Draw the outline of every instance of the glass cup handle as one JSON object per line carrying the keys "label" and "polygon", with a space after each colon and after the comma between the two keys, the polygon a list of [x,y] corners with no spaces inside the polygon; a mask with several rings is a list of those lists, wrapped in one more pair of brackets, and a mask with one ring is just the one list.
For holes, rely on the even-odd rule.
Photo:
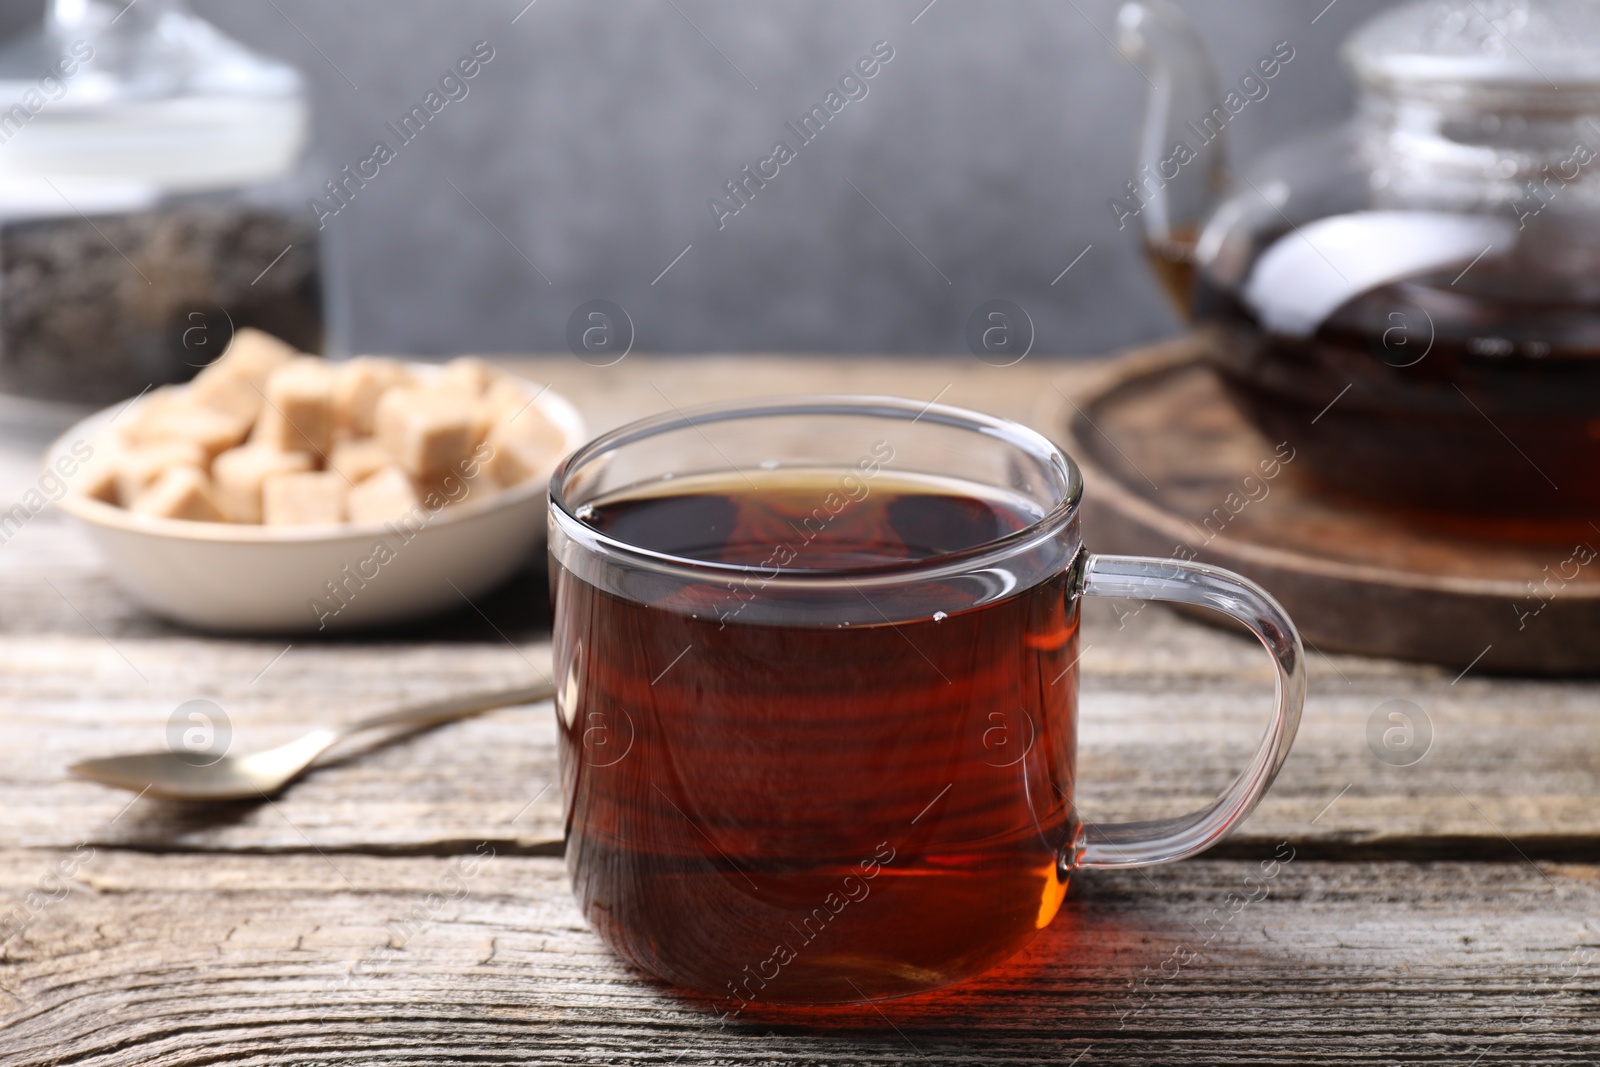
{"label": "glass cup handle", "polygon": [[1272,782],[1287,757],[1299,723],[1305,691],[1302,642],[1294,626],[1277,602],[1256,584],[1227,570],[1184,560],[1086,553],[1077,586],[1082,595],[1172,602],[1209,607],[1231,616],[1251,629],[1271,655],[1276,672],[1275,705],[1269,726],[1251,763],[1209,807],[1172,819],[1083,825],[1075,841],[1063,851],[1062,870],[1144,867],[1183,859],[1203,851],[1221,840],[1251,811]]}

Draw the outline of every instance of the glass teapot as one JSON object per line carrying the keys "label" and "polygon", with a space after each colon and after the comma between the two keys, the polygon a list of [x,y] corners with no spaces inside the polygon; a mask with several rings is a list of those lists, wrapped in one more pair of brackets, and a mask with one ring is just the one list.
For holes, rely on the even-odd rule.
{"label": "glass teapot", "polygon": [[1110,206],[1122,226],[1139,225],[1151,264],[1182,312],[1192,318],[1233,401],[1272,441],[1291,440],[1314,473],[1334,487],[1389,504],[1489,517],[1586,516],[1600,512],[1600,5],[1590,0],[1413,0],[1370,19],[1344,43],[1342,57],[1361,89],[1356,114],[1340,125],[1285,143],[1229,180],[1223,152],[1227,124],[1294,55],[1287,43],[1224,89],[1198,35],[1168,0],[1136,0],[1119,11],[1119,45],[1150,81],[1136,177]]}

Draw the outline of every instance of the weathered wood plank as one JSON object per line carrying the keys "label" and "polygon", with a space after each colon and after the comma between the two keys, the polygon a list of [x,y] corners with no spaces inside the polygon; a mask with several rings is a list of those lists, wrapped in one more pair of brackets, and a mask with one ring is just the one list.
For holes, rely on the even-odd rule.
{"label": "weathered wood plank", "polygon": [[[313,775],[274,804],[192,813],[143,801],[109,830],[126,797],[63,778],[62,769],[74,759],[163,746],[167,717],[185,699],[211,698],[228,712],[241,750],[276,743],[334,717],[346,719],[407,699],[522,679],[543,659],[548,619],[542,572],[535,568],[475,607],[395,633],[333,640],[278,642],[206,638],[146,616],[115,588],[83,538],[45,511],[0,549],[0,812],[0,845],[47,846],[94,840],[145,848],[438,852],[463,841],[492,839],[517,852],[547,850],[560,836],[559,797],[550,790],[509,829],[504,822],[554,776],[548,708],[508,711],[413,738]],[[1329,658],[1310,652],[1312,687],[1298,744],[1274,790],[1231,848],[1310,833],[1306,846],[1349,856],[1514,855],[1503,834],[1528,854],[1600,860],[1600,732],[1593,730],[1594,683],[1508,680],[1349,657]],[[1155,610],[1090,602],[1085,625],[1082,803],[1089,817],[1116,819],[1175,812],[1198,804],[1242,766],[1263,713],[1269,684],[1265,656],[1253,644]],[[985,408],[1051,429],[1085,366],[1025,362],[1009,369],[963,362],[727,356],[679,360],[630,358],[614,368],[593,368],[569,358],[522,361],[521,368],[577,399],[596,429],[678,403],[818,388],[893,392]],[[1427,715],[1436,734],[1431,752],[1415,767],[1386,766],[1367,746],[1368,720],[1389,700],[1409,700]],[[28,466],[9,463],[8,479]]]}
{"label": "weathered wood plank", "polygon": [[[554,782],[554,721],[549,705],[506,709],[361,752],[365,742],[353,741],[339,751],[352,753],[310,776],[272,803],[193,807],[141,799],[112,827],[111,821],[133,797],[67,778],[64,767],[81,757],[166,748],[168,716],[189,698],[212,699],[230,719],[234,745],[241,751],[283,743],[329,719],[347,721],[386,707],[472,689],[521,684],[548,669],[548,646],[351,645],[295,647],[252,682],[285,646],[242,642],[214,642],[198,660],[191,640],[117,641],[140,664],[150,683],[125,683],[126,665],[98,640],[13,639],[0,646],[0,692],[8,710],[0,720],[0,805],[9,815],[1,835],[15,845],[70,844],[86,839],[160,848],[412,848],[490,836],[529,847],[561,838],[559,791]],[[533,802],[514,825],[508,821]]]}
{"label": "weathered wood plank", "polygon": [[[166,718],[181,701],[204,696],[227,710],[240,749],[269,745],[326,721],[459,689],[520,681],[548,655],[543,576],[534,569],[476,607],[389,635],[289,643],[201,638],[144,615],[115,588],[80,538],[45,512],[0,548],[0,919],[38,914],[0,949],[0,1063],[26,1065],[422,1063],[1075,1063],[1563,1063],[1592,1061],[1600,1034],[1600,868],[1584,864],[1368,862],[1350,857],[1528,856],[1600,861],[1600,754],[1592,683],[1496,679],[1311,652],[1312,691],[1298,745],[1271,795],[1218,860],[1082,878],[1055,924],[1019,960],[969,985],[914,1000],[827,1012],[753,1010],[722,1026],[710,1002],[677,996],[626,970],[582,924],[553,857],[561,833],[549,706],[505,711],[410,738],[324,769],[272,803],[188,812],[63,779],[73,759],[164,745]],[[1264,655],[1251,643],[1164,612],[1095,603],[1086,614],[1081,802],[1090,817],[1132,819],[1192,807],[1228,780],[1252,747],[1270,687]],[[1010,369],[952,362],[726,356],[590,367],[563,357],[523,365],[580,403],[597,429],[677,404],[821,388],[941,399],[1020,418],[1050,432],[1083,368],[1026,362]],[[1369,749],[1368,724],[1381,705],[1397,698],[1417,704],[1435,729],[1432,750],[1413,767],[1386,766]],[[1228,900],[1281,840],[1299,850],[1265,897],[1230,917]],[[31,468],[0,444],[0,502],[17,498]],[[87,842],[62,900],[50,869],[77,843]],[[452,876],[480,846],[495,850],[451,901]]]}
{"label": "weathered wood plank", "polygon": [[[554,778],[553,729],[548,707],[505,711],[417,736],[315,773],[275,803],[199,812],[142,800],[111,832],[106,826],[128,797],[64,778],[63,768],[76,759],[165,746],[167,717],[188,698],[210,698],[228,713],[239,750],[276,744],[333,717],[345,720],[402,701],[521,680],[547,663],[547,647],[534,627],[512,647],[474,614],[458,622],[488,640],[298,643],[278,660],[287,643],[108,633],[109,645],[75,612],[34,634],[0,642],[0,810],[8,811],[0,842],[15,845],[70,845],[83,840],[183,849],[430,851],[448,842],[491,839],[520,851],[546,849],[561,837],[559,795],[548,791],[510,828],[505,821]],[[1335,851],[1372,856],[1514,855],[1503,834],[1528,854],[1600,859],[1600,734],[1593,729],[1594,687],[1577,682],[1452,679],[1434,669],[1311,654],[1312,689],[1295,751],[1265,803],[1240,832],[1246,844],[1309,833]],[[1089,817],[1113,819],[1172,813],[1198,805],[1243,765],[1263,717],[1270,685],[1264,654],[1251,643],[1155,609],[1137,613],[1090,602],[1084,637],[1081,802]],[[1368,723],[1382,704],[1398,698],[1422,708],[1434,731],[1432,750],[1414,767],[1387,766],[1368,746]]]}
{"label": "weathered wood plank", "polygon": [[[727,1005],[675,994],[627,970],[584,925],[568,893],[560,860],[488,855],[464,878],[457,858],[147,856],[100,850],[79,865],[65,898],[45,905],[0,961],[0,1060],[14,1067],[66,1063],[97,1067],[233,1064],[876,1063],[1096,1064],[1174,1062],[1241,1064],[1568,1063],[1589,1060],[1600,1041],[1600,875],[1595,866],[1288,862],[1264,882],[1257,862],[1196,862],[1150,871],[1084,877],[1055,923],[1019,959],[966,985],[908,1000],[825,1011],[752,1008],[724,1025],[717,1016]],[[0,852],[0,898],[13,908],[56,856]],[[1258,898],[1230,912],[1229,893]]]}

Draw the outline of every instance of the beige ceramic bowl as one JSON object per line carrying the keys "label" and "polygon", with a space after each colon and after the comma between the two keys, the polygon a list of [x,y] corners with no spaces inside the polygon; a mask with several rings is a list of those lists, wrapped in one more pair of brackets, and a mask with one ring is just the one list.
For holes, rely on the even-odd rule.
{"label": "beige ceramic bowl", "polygon": [[[58,504],[82,525],[102,554],[113,579],[150,611],[198,628],[233,633],[292,633],[341,631],[400,622],[461,605],[509,577],[545,544],[548,478],[536,477],[506,491],[434,510],[407,536],[388,523],[295,528],[194,522],[145,516],[69,491]],[[532,400],[564,434],[563,454],[587,439],[582,418],[569,401],[528,381],[518,380]],[[106,432],[123,404],[93,414],[71,428],[50,447],[44,462],[49,468],[77,442],[92,442]],[[433,364],[408,364],[421,377],[438,372]]]}

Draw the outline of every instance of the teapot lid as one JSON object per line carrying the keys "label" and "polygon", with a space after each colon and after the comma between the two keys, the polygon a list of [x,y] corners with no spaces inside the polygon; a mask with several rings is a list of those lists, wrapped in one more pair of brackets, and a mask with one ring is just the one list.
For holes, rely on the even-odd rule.
{"label": "teapot lid", "polygon": [[1365,22],[1344,44],[1343,59],[1363,84],[1377,88],[1435,90],[1486,88],[1525,89],[1533,91],[1600,87],[1600,5],[1591,0],[1414,0],[1391,9]]}

